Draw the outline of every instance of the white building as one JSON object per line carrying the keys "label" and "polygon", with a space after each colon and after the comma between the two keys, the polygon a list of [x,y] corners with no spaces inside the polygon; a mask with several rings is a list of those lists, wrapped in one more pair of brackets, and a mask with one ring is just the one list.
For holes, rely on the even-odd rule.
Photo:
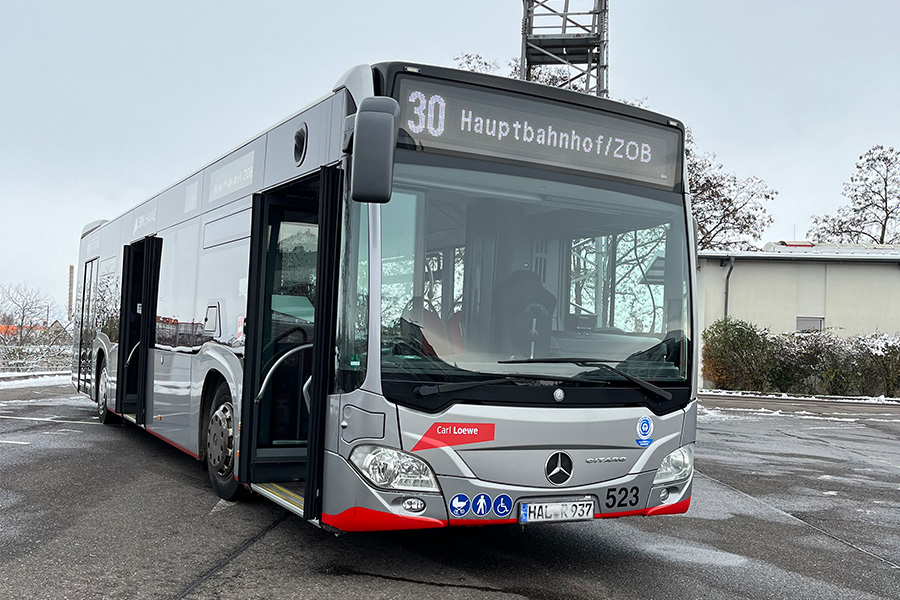
{"label": "white building", "polygon": [[760,252],[700,251],[698,263],[698,306],[701,329],[726,316],[747,321],[776,333],[815,329],[827,329],[842,337],[879,332],[892,334],[900,333],[900,245],[841,245],[806,242],[768,243]]}

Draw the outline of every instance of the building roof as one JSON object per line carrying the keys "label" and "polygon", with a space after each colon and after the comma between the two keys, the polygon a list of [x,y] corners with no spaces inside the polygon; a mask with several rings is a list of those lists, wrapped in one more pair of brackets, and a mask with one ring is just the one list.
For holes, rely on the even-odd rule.
{"label": "building roof", "polygon": [[841,244],[804,241],[780,241],[767,243],[760,251],[703,250],[698,252],[699,259],[705,259],[769,261],[839,262],[893,262],[900,263],[900,244]]}

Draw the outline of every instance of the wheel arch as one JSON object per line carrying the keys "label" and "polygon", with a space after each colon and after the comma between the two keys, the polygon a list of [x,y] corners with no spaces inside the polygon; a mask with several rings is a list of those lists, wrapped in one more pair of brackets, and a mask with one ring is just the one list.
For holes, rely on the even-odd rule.
{"label": "wheel arch", "polygon": [[96,404],[98,401],[99,387],[97,383],[100,379],[100,374],[103,364],[108,362],[105,350],[102,346],[97,349],[95,356],[95,360],[93,368],[92,391],[90,397]]}
{"label": "wheel arch", "polygon": [[[207,423],[209,419],[211,406],[215,396],[215,392],[222,383],[228,384],[226,376],[217,369],[213,368],[206,373],[203,384],[201,394],[200,417],[198,432],[198,457],[202,463],[206,461],[206,443]],[[230,384],[228,388],[233,388]]]}
{"label": "wheel arch", "polygon": [[243,386],[243,360],[230,349],[219,344],[207,342],[203,345],[196,356],[193,365],[193,390],[200,390],[198,401],[194,405],[197,417],[197,456],[205,465],[206,455],[206,443],[207,425],[210,414],[210,410],[218,385],[223,382],[228,386],[236,413],[240,414],[241,395]]}

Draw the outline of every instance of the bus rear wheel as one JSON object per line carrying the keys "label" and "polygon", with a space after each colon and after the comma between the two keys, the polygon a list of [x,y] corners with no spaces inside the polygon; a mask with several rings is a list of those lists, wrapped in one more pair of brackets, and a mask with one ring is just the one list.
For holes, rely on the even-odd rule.
{"label": "bus rear wheel", "polygon": [[108,407],[109,399],[109,377],[107,365],[105,359],[102,359],[101,366],[99,373],[96,398],[99,421],[103,424],[115,424],[120,421],[119,417],[110,411]]}
{"label": "bus rear wheel", "polygon": [[243,489],[234,478],[234,461],[235,457],[234,438],[234,430],[236,426],[236,419],[228,385],[222,381],[216,390],[209,413],[206,432],[206,464],[212,486],[217,495],[221,498],[227,500],[236,500],[242,493]]}

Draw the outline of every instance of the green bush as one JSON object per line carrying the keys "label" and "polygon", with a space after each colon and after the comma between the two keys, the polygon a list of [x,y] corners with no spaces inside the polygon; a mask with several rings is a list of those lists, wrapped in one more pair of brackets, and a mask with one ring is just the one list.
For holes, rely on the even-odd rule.
{"label": "green bush", "polygon": [[773,338],[774,351],[777,357],[769,377],[775,390],[787,393],[804,394],[846,395],[855,394],[859,384],[858,356],[849,342],[828,331],[823,332],[811,331],[779,334]]}
{"label": "green bush", "polygon": [[747,322],[737,319],[727,318],[715,322],[703,332],[703,369],[702,376],[719,389],[738,390],[768,391],[769,387],[767,375],[770,371],[775,358],[774,350],[767,330],[762,330]]}
{"label": "green bush", "polygon": [[900,391],[900,336],[890,336],[881,333],[844,339],[831,332],[798,332],[773,335],[748,322],[730,318],[716,321],[703,334],[703,377],[719,389],[821,395],[859,395],[896,397]]}
{"label": "green bush", "polygon": [[850,340],[861,360],[861,378],[866,386],[875,389],[875,393],[870,392],[868,395],[882,394],[887,397],[897,397],[900,390],[900,336],[890,336],[880,333],[867,336],[856,336]]}

